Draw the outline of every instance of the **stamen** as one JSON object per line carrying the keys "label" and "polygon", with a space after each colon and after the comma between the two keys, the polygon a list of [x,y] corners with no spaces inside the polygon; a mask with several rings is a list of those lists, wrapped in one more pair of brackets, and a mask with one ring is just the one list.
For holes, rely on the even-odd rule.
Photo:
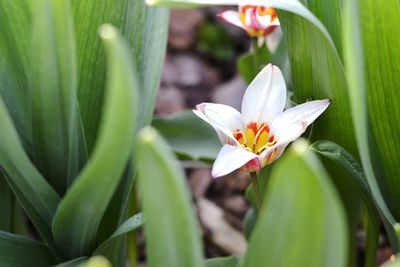
{"label": "stamen", "polygon": [[240,130],[236,130],[233,134],[235,138],[239,143],[245,149],[256,154],[260,154],[266,149],[274,145],[277,141],[273,135],[270,135],[270,129],[267,123],[259,124],[252,122],[247,125],[244,133]]}

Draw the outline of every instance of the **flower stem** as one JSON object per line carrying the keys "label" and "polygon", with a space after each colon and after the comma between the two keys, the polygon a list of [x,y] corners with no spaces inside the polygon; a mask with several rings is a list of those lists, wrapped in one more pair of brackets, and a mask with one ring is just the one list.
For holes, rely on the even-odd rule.
{"label": "flower stem", "polygon": [[251,172],[250,175],[253,188],[255,195],[257,210],[260,211],[262,203],[262,198],[258,181],[258,176],[256,172]]}
{"label": "flower stem", "polygon": [[254,55],[253,58],[253,64],[255,73],[259,73],[258,72],[260,68],[259,53],[258,41],[257,38],[252,38],[251,42],[252,46],[252,51]]}

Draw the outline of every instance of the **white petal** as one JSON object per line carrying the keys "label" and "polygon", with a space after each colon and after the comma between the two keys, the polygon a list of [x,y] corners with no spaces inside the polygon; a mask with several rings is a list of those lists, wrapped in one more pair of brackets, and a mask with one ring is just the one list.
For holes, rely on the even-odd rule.
{"label": "white petal", "polygon": [[273,118],[283,111],[286,100],[286,87],[284,79],[279,68],[269,63],[256,77],[247,89],[243,98],[242,107],[242,114],[246,123],[251,122],[266,122],[271,123]]}
{"label": "white petal", "polygon": [[257,20],[260,24],[261,28],[269,28],[267,27],[271,26],[271,18],[273,18],[269,15],[267,15],[261,16],[257,15]]}
{"label": "white petal", "polygon": [[275,52],[279,45],[283,35],[281,28],[282,27],[276,26],[275,26],[276,28],[266,37],[267,41],[266,42],[269,50],[273,53]]}
{"label": "white petal", "polygon": [[240,146],[224,145],[217,157],[214,163],[212,171],[212,175],[214,178],[226,175],[237,169],[241,168],[245,164],[253,159],[258,157],[257,155],[246,150]]}
{"label": "white petal", "polygon": [[245,29],[245,28],[242,22],[239,17],[239,13],[235,11],[229,10],[218,14],[218,18],[219,17],[223,20],[229,23],[239,27],[243,29]]}
{"label": "white petal", "polygon": [[264,166],[272,163],[280,157],[283,153],[289,142],[279,142],[279,140],[276,144],[267,149],[263,151],[259,157],[260,157],[260,161],[262,164]]}
{"label": "white petal", "polygon": [[307,102],[303,104],[296,106],[285,111],[275,118],[271,126],[271,133],[277,138],[280,143],[289,142],[293,141],[299,137],[313,121],[319,117],[326,109],[330,105],[330,100],[326,99],[324,100],[319,100]]}
{"label": "white petal", "polygon": [[238,144],[237,140],[233,136],[232,132],[243,129],[243,125],[240,113],[235,109],[229,106],[224,105],[220,104],[208,103],[203,103],[196,106],[196,109],[192,111],[202,119],[211,125],[216,131],[220,139],[223,144],[227,143],[231,143]]}

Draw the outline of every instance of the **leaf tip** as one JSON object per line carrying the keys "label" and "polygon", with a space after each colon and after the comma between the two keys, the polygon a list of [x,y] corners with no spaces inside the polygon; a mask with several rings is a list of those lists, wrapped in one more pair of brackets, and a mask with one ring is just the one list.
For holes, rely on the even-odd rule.
{"label": "leaf tip", "polygon": [[102,39],[107,40],[112,40],[116,38],[117,36],[117,31],[115,27],[110,24],[105,24],[101,25],[98,31],[99,34]]}
{"label": "leaf tip", "polygon": [[299,140],[294,143],[293,143],[292,147],[295,154],[300,155],[304,154],[308,149],[309,146],[307,141],[304,139],[299,139]]}
{"label": "leaf tip", "polygon": [[148,5],[155,5],[157,1],[155,0],[145,0],[145,3]]}
{"label": "leaf tip", "polygon": [[146,127],[142,129],[139,134],[139,141],[143,144],[149,144],[154,143],[157,138],[158,138],[158,134],[156,130],[154,128],[150,127]]}

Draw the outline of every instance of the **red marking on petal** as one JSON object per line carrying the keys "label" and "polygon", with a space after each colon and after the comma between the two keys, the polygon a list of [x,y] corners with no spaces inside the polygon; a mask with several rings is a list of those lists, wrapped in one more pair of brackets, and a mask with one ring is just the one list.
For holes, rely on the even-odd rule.
{"label": "red marking on petal", "polygon": [[254,133],[256,135],[258,131],[258,128],[257,123],[253,122],[252,122],[248,124],[247,123],[247,128],[251,129]]}
{"label": "red marking on petal", "polygon": [[268,142],[273,142],[275,137],[273,136],[275,135],[270,135],[272,136],[269,136]]}

